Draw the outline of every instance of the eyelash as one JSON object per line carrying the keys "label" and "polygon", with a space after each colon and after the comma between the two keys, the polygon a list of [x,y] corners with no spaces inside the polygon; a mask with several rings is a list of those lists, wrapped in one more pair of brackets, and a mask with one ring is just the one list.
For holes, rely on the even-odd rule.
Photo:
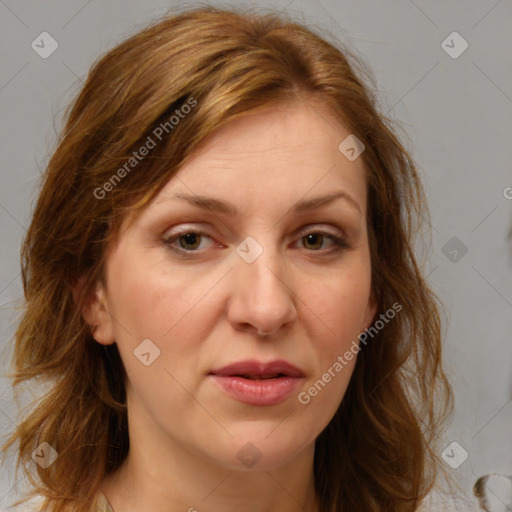
{"label": "eyelash", "polygon": [[[201,250],[188,250],[171,245],[182,236],[190,234],[209,237],[212,238],[207,232],[197,229],[187,229],[180,232],[174,233],[171,237],[163,239],[163,244],[170,250],[183,257],[187,257],[187,256],[201,253]],[[301,233],[299,239],[303,239],[308,236],[313,234],[322,236],[330,240],[334,243],[334,247],[330,250],[311,250],[311,252],[316,252],[324,255],[336,253],[345,249],[349,248],[349,246],[345,239],[328,232],[317,230],[306,231]]]}

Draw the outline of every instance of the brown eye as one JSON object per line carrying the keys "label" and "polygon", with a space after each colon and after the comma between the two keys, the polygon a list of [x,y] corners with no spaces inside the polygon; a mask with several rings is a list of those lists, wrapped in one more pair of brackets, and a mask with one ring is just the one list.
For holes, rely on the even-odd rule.
{"label": "brown eye", "polygon": [[196,253],[200,254],[205,249],[212,246],[213,238],[206,233],[201,231],[194,231],[190,229],[186,231],[177,232],[165,238],[162,242],[167,248],[180,255],[184,256],[188,254]]}
{"label": "brown eye", "polygon": [[[334,252],[348,247],[348,245],[343,238],[334,235],[329,233],[316,232],[312,232],[304,235],[301,239],[304,248],[317,252]],[[323,247],[323,248],[328,250],[322,250],[322,246],[327,239],[330,243],[330,247]]]}
{"label": "brown eye", "polygon": [[323,235],[317,233],[313,233],[305,236],[302,239],[306,248],[316,250],[321,248],[324,239]]}
{"label": "brown eye", "polygon": [[195,250],[200,244],[202,234],[190,232],[185,234],[179,235],[178,239],[180,243],[180,247],[186,250]]}

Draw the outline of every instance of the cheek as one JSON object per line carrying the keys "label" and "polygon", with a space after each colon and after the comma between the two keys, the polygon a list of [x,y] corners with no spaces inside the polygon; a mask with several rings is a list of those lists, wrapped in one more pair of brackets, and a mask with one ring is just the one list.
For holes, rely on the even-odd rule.
{"label": "cheek", "polygon": [[[115,340],[128,375],[129,384],[142,403],[147,404],[155,419],[160,417],[170,422],[177,409],[190,405],[190,395],[184,391],[183,385],[193,393],[196,383],[191,377],[197,373],[200,344],[212,330],[213,315],[210,297],[204,294],[219,280],[212,273],[201,278],[193,277],[190,272],[170,271],[168,263],[162,259],[150,261],[136,257],[134,252],[128,258],[129,251],[124,251],[122,262],[113,258],[109,271],[109,281],[112,285],[109,290],[109,305],[114,321]],[[149,365],[145,365],[144,360],[137,357],[149,352]]]}
{"label": "cheek", "polygon": [[313,293],[310,287],[308,298],[305,302],[304,314],[311,319],[303,323],[309,326],[308,336],[312,342],[313,356],[318,363],[313,377],[304,390],[303,400],[298,400],[304,404],[309,403],[313,410],[317,410],[316,415],[333,415],[345,392],[354,368],[359,351],[359,335],[365,328],[371,282],[370,268],[362,260],[360,264],[353,266],[351,272],[334,272],[328,281],[322,282],[322,286],[315,287]]}
{"label": "cheek", "polygon": [[343,272],[333,272],[328,280],[324,280],[321,285],[316,287],[313,294],[310,290],[305,303],[317,317],[317,324],[321,333],[320,340],[326,348],[326,352],[330,352],[329,347],[333,349],[342,349],[344,345],[348,344],[364,330],[369,303],[371,280],[369,267],[361,264],[349,271]]}
{"label": "cheek", "polygon": [[112,313],[120,325],[116,332],[124,339],[127,331],[135,338],[153,338],[162,344],[170,337],[174,337],[183,329],[190,326],[189,317],[194,315],[194,309],[205,300],[205,289],[214,282],[213,278],[200,278],[178,268],[170,270],[168,262],[160,256],[151,260],[133,255],[124,258],[121,264],[111,266],[110,281],[116,285],[110,292]]}

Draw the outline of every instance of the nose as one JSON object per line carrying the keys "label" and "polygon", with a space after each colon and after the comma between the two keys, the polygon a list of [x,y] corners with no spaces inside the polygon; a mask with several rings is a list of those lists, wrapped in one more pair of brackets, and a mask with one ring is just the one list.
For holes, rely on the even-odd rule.
{"label": "nose", "polygon": [[296,303],[298,299],[293,290],[293,283],[289,273],[285,272],[286,268],[278,251],[265,248],[262,254],[251,263],[237,256],[234,270],[231,274],[232,284],[228,310],[228,318],[234,329],[261,335],[274,335],[284,328],[291,326],[297,317]]}

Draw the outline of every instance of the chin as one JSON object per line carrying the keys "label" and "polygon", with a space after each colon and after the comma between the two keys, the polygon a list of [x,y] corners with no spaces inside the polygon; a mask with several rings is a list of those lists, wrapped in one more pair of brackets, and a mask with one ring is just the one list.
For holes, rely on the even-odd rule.
{"label": "chin", "polygon": [[[223,458],[227,467],[232,470],[239,471],[267,471],[277,469],[291,463],[294,459],[303,454],[305,444],[298,444],[290,445],[285,443],[286,439],[274,432],[269,435],[267,433],[257,436],[248,435],[235,437],[232,441],[232,449],[227,458]],[[273,436],[273,440],[269,438]]]}

